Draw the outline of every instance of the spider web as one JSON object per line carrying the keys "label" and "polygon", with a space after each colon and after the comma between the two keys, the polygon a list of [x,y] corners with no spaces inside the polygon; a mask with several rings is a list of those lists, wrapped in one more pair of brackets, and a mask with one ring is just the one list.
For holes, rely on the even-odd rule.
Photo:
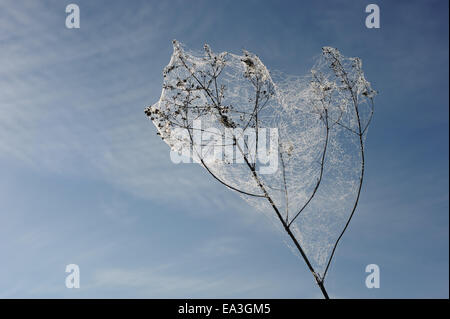
{"label": "spider web", "polygon": [[235,190],[253,206],[267,214],[282,231],[281,223],[266,197],[270,197],[283,219],[290,227],[317,273],[323,275],[335,243],[349,218],[358,195],[361,179],[362,160],[361,146],[364,141],[373,111],[372,99],[374,94],[369,82],[365,80],[360,59],[343,57],[336,49],[324,47],[309,75],[303,76],[288,75],[276,71],[270,72],[256,55],[246,51],[241,55],[224,52],[216,55],[206,44],[203,52],[188,51],[179,43],[174,40],[174,51],[170,61],[163,73],[164,77],[163,89],[159,101],[146,110],[164,141],[176,152],[200,164],[221,182]]}

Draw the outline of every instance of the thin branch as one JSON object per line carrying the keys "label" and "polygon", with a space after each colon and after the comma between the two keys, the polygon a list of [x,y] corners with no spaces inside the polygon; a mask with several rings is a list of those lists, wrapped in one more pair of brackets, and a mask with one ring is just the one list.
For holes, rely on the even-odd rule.
{"label": "thin branch", "polygon": [[329,258],[323,276],[324,280],[330,265],[335,253],[337,246],[346,230],[356,210],[359,200],[363,182],[364,176],[365,163],[364,152],[363,134],[359,112],[357,98],[352,88],[349,83],[347,75],[339,60],[335,58],[335,60],[341,68],[342,76],[350,91],[352,98],[357,119],[359,134],[360,151],[361,159],[361,171],[358,189],[356,199],[350,215],[343,229],[335,243],[333,247],[332,252]]}
{"label": "thin branch", "polygon": [[295,220],[309,204],[314,197],[321,183],[324,169],[325,156],[326,154],[329,137],[329,132],[328,119],[327,110],[325,110],[326,116],[326,134],[325,143],[321,158],[320,168],[320,172],[318,180],[312,193],[309,198],[306,202],[290,222],[289,221],[288,227],[292,226],[291,225]]}

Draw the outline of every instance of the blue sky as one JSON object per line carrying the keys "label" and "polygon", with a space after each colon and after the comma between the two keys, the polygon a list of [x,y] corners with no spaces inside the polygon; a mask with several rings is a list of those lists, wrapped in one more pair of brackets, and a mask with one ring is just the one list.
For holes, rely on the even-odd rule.
{"label": "blue sky", "polygon": [[[175,38],[190,48],[200,49],[206,41],[216,51],[240,52],[244,48],[257,54],[268,68],[301,75],[308,71],[322,46],[335,46],[345,55],[362,57],[366,77],[380,93],[376,99],[376,111],[367,139],[367,173],[358,210],[339,247],[325,284],[331,296],[341,298],[448,298],[449,240],[448,220],[449,196],[448,1],[376,1],[381,11],[381,29],[368,29],[364,26],[366,2],[362,1],[75,1],[81,10],[81,29],[65,29],[65,1],[0,1],[0,8],[0,298],[50,298],[108,297],[117,298],[231,297],[240,298],[320,298],[321,294],[303,261],[292,254],[270,222],[233,192],[226,190],[199,167],[192,164],[176,165],[171,163],[168,150],[144,115],[144,107],[157,101],[160,95],[163,69],[172,54],[171,40]],[[365,287],[365,265],[377,263],[381,271],[381,288],[372,290]],[[80,265],[81,289],[65,288],[65,266],[72,263]]]}

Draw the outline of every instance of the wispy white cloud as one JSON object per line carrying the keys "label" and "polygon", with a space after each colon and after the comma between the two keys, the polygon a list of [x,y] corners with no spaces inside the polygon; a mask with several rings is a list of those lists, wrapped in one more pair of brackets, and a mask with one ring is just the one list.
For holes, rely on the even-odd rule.
{"label": "wispy white cloud", "polygon": [[242,239],[237,237],[214,237],[203,245],[200,249],[201,253],[211,256],[222,256],[235,255],[241,253],[241,249],[240,248],[242,244]]}
{"label": "wispy white cloud", "polygon": [[[8,19],[2,19],[2,26],[13,31],[17,38],[7,40],[2,46],[0,57],[5,62],[0,70],[0,105],[0,158],[17,161],[34,168],[60,174],[78,175],[103,180],[125,191],[140,197],[156,200],[185,199],[201,195],[201,201],[221,201],[222,196],[209,191],[213,181],[197,168],[171,164],[169,157],[169,148],[160,141],[143,113],[145,106],[154,102],[158,96],[162,79],[159,75],[163,65],[152,65],[152,56],[142,57],[141,54],[157,54],[157,49],[137,44],[151,41],[158,34],[157,29],[168,22],[154,13],[166,9],[167,5],[156,5],[140,10],[126,9],[121,16],[117,17],[117,11],[102,11],[101,19],[90,20],[83,15],[84,24],[80,30],[66,30],[62,22],[58,29],[54,24],[64,17],[63,7],[41,3],[36,3],[19,6],[12,1],[2,6],[3,13]],[[122,28],[116,18],[125,20],[124,16],[139,20],[152,17],[150,24],[138,25],[131,35],[128,29]],[[114,36],[104,29],[108,21],[113,21]],[[105,34],[103,38],[92,32],[82,31],[88,28]],[[142,69],[153,67],[153,75],[149,77]],[[126,43],[134,45],[134,51],[128,49]],[[170,51],[170,40],[166,45]],[[149,90],[156,93],[150,96]],[[42,26],[42,21],[48,22]]]}
{"label": "wispy white cloud", "polygon": [[[94,277],[94,283],[91,289],[98,289],[131,288],[135,290],[137,295],[141,297],[154,298],[180,298],[188,296],[211,296],[218,297],[240,295],[256,290],[262,286],[271,284],[271,282],[262,283],[260,280],[246,280],[228,275],[222,278],[213,277],[209,275],[176,274],[168,272],[167,270],[153,269],[128,269],[112,268],[97,272]],[[218,294],[219,290],[223,292],[223,295]]]}

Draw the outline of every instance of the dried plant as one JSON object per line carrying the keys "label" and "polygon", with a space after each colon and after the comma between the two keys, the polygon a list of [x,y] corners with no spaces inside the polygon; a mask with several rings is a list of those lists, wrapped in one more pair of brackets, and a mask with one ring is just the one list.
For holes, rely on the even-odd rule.
{"label": "dried plant", "polygon": [[269,72],[257,56],[246,51],[239,55],[224,52],[216,55],[206,44],[203,53],[188,52],[176,40],[170,62],[163,71],[164,81],[162,93],[159,101],[144,111],[158,129],[158,135],[176,152],[200,164],[217,180],[229,188],[240,193],[244,199],[273,218],[276,225],[289,236],[291,248],[303,258],[325,297],[328,298],[324,281],[337,246],[355,211],[359,200],[364,174],[364,141],[373,113],[373,98],[376,93],[364,77],[360,58],[345,58],[336,48],[324,47],[309,75],[303,77],[286,75],[278,72]]}

